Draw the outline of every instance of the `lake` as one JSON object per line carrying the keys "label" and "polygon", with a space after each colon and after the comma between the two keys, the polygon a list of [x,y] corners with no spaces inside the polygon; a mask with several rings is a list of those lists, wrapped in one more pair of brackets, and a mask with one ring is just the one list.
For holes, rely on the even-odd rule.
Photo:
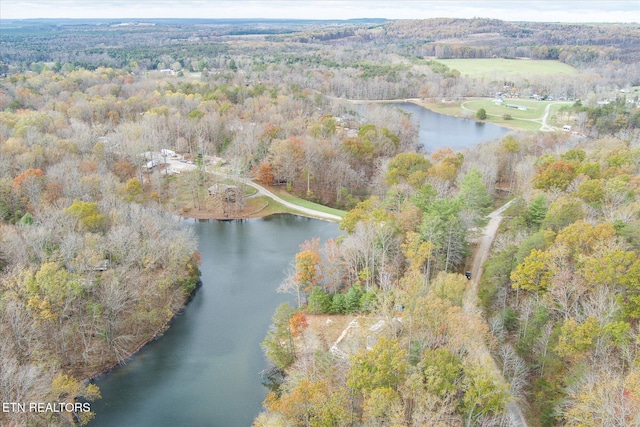
{"label": "lake", "polygon": [[[129,361],[96,381],[104,398],[92,403],[92,408],[98,415],[89,425],[95,427],[128,426],[144,427],[167,426],[248,427],[261,410],[267,390],[261,385],[259,373],[268,366],[260,345],[266,334],[276,307],[286,301],[293,303],[294,297],[276,293],[276,289],[285,277],[287,269],[303,241],[315,237],[325,239],[339,235],[337,224],[287,215],[278,215],[263,219],[242,221],[201,222],[187,225],[194,228],[199,239],[199,249],[202,255],[202,285],[182,314],[177,317],[161,339],[146,346]],[[457,150],[501,137],[510,131],[494,125],[442,115],[410,103],[390,105],[412,113],[420,127],[419,142],[428,153],[444,147]]]}
{"label": "lake", "polygon": [[268,389],[262,386],[259,374],[268,364],[260,345],[266,334],[276,307],[285,301],[294,302],[294,297],[276,292],[302,242],[315,236],[325,240],[340,234],[337,224],[289,215],[276,215],[268,218],[240,221],[201,222],[187,225],[194,228],[199,239],[199,249],[202,255],[202,284],[192,300],[160,339],[149,344],[127,362],[96,381],[101,390],[103,398],[92,403],[92,410],[98,414],[89,426],[167,426],[248,427],[261,410]]}
{"label": "lake", "polygon": [[[455,151],[485,142],[500,138],[512,131],[502,127],[469,119],[458,118],[437,113],[413,103],[399,103],[395,104],[384,104],[391,108],[398,108],[411,114],[414,122],[419,126],[419,144],[425,152],[432,153],[442,148],[449,147]],[[366,109],[360,108],[360,113],[366,117]]]}

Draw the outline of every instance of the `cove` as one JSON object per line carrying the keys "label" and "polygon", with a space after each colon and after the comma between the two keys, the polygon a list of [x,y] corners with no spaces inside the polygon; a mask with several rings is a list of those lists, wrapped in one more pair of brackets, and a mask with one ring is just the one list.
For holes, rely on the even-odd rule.
{"label": "cove", "polygon": [[415,122],[419,125],[419,143],[425,152],[432,153],[442,148],[448,147],[455,151],[481,143],[497,139],[513,131],[492,124],[444,115],[412,103],[388,104],[410,113]]}
{"label": "cove", "polygon": [[199,250],[202,256],[202,284],[191,301],[159,340],[150,343],[123,365],[96,380],[103,398],[90,404],[97,417],[88,425],[96,427],[127,426],[168,426],[249,427],[261,409],[267,390],[261,383],[259,373],[268,366],[260,344],[266,334],[276,307],[285,301],[294,302],[292,295],[277,294],[276,289],[285,277],[286,271],[303,241],[315,237],[325,239],[339,235],[337,224],[289,215],[275,215],[261,220],[199,222],[186,225],[193,228],[199,239]]}

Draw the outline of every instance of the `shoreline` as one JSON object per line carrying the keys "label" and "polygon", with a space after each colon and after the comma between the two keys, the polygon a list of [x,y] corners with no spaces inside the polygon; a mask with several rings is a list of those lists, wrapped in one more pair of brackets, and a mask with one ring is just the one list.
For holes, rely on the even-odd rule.
{"label": "shoreline", "polygon": [[169,328],[175,319],[188,305],[191,302],[197,291],[202,285],[202,281],[199,279],[195,287],[189,294],[185,296],[179,308],[173,311],[169,319],[159,328],[154,333],[150,338],[143,340],[137,344],[131,352],[120,362],[111,363],[106,367],[102,368],[96,373],[87,376],[83,376],[81,380],[84,384],[93,383],[100,377],[108,375],[113,370],[119,366],[123,365],[149,344],[160,339],[165,331]]}

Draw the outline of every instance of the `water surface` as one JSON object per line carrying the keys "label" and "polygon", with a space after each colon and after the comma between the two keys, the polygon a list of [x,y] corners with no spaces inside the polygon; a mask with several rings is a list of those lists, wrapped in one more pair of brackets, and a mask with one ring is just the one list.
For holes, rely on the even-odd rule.
{"label": "water surface", "polygon": [[399,108],[412,114],[414,120],[419,126],[419,143],[426,152],[434,152],[441,148],[448,147],[456,151],[481,143],[497,139],[512,131],[502,127],[487,123],[444,115],[412,103],[390,104],[390,106]]}
{"label": "water surface", "polygon": [[177,317],[161,339],[146,346],[125,365],[117,368],[96,382],[104,398],[91,404],[97,416],[90,426],[147,426],[151,427],[166,426],[248,427],[259,413],[267,391],[261,384],[259,373],[268,366],[259,342],[264,339],[276,307],[284,301],[294,302],[292,296],[275,293],[302,241],[315,237],[327,238],[337,236],[339,232],[336,224],[289,215],[278,215],[258,220],[197,223],[192,224],[199,238],[199,249],[202,255],[202,285],[182,314]]}

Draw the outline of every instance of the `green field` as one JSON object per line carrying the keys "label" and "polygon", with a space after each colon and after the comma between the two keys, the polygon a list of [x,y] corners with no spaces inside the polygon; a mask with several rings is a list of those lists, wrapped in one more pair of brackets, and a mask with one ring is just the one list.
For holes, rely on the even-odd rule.
{"label": "green field", "polygon": [[541,76],[562,73],[569,75],[576,73],[576,69],[559,61],[551,60],[508,59],[498,58],[484,58],[482,59],[454,59],[438,60],[436,61],[446,65],[450,68],[458,70],[461,74],[474,78],[480,78],[484,77],[493,78],[502,77],[514,74],[527,75],[536,75]]}
{"label": "green field", "polygon": [[[558,120],[556,116],[561,107],[565,105],[572,105],[572,102],[545,101],[538,101],[518,99],[506,99],[503,104],[511,104],[515,105],[526,106],[528,110],[520,110],[503,106],[494,105],[493,99],[483,98],[479,99],[470,99],[461,104],[457,103],[445,104],[438,103],[418,102],[417,104],[439,113],[457,117],[475,118],[475,114],[479,108],[484,108],[488,114],[486,122],[491,123],[518,131],[527,132],[532,132],[539,131],[542,125],[541,120],[544,115],[545,109],[547,105],[551,104],[550,113],[547,120],[548,125],[555,126],[561,126],[567,123],[567,117],[563,120]],[[511,116],[511,119],[504,119],[507,114]]]}
{"label": "green field", "polygon": [[[540,119],[544,114],[546,106],[553,102],[516,99],[505,99],[503,105],[495,105],[492,99],[479,99],[465,102],[463,106],[474,112],[483,107],[489,115],[497,115],[502,117],[506,114],[510,114],[515,119]],[[527,110],[522,110],[507,107],[506,105],[522,106],[527,108]]]}

